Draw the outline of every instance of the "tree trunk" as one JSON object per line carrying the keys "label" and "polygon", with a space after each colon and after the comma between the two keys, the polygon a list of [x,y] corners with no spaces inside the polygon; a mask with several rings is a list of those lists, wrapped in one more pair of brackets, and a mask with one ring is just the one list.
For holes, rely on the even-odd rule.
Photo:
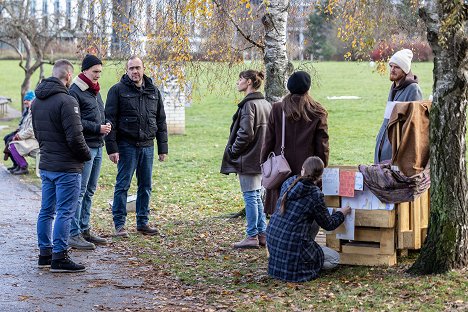
{"label": "tree trunk", "polygon": [[[426,1],[426,7],[420,10],[421,17],[425,20],[428,32],[427,36],[434,54],[434,91],[432,108],[430,114],[430,139],[431,185],[431,206],[428,236],[419,257],[410,269],[410,272],[427,274],[445,272],[451,269],[462,268],[468,266],[468,210],[465,133],[466,135],[466,120],[468,65],[468,42],[466,30],[466,16],[460,16],[467,7],[463,7],[463,1],[454,1],[440,0],[438,1]],[[448,18],[460,20],[452,23]]]}
{"label": "tree trunk", "polygon": [[288,60],[286,50],[287,12],[289,1],[285,0],[271,0],[267,8],[267,13],[261,18],[265,29],[265,41],[264,60],[266,72],[265,91],[266,99],[271,103],[279,101],[286,93],[286,79],[291,73],[293,69],[291,64]]}
{"label": "tree trunk", "polygon": [[40,68],[39,78],[38,82],[36,86],[40,84],[39,83],[45,78],[44,64],[41,63]]}

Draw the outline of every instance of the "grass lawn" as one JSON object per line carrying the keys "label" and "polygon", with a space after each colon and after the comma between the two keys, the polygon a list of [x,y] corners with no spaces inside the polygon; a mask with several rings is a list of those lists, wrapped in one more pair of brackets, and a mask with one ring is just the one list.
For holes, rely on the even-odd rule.
{"label": "grass lawn", "polygon": [[[191,107],[186,109],[186,134],[169,137],[170,154],[167,163],[154,162],[153,196],[151,201],[152,219],[165,234],[165,238],[143,238],[135,233],[126,241],[117,241],[113,246],[132,251],[142,262],[151,264],[155,271],[144,278],[151,283],[159,273],[172,278],[188,289],[191,296],[202,297],[216,308],[243,311],[321,310],[326,311],[401,311],[416,310],[433,311],[466,309],[468,288],[467,272],[451,272],[445,275],[416,277],[405,274],[405,270],[414,260],[415,255],[401,260],[399,265],[391,268],[343,267],[325,274],[318,280],[300,284],[282,283],[268,278],[266,273],[267,259],[264,251],[233,251],[230,245],[244,236],[244,219],[229,220],[221,216],[242,209],[242,198],[236,177],[218,174],[232,116],[242,95],[235,93],[235,83],[240,67],[231,69],[234,73],[231,80],[212,90],[213,84],[207,85],[206,80],[220,79],[213,70],[202,83],[194,85],[195,96]],[[375,138],[381,123],[390,85],[387,75],[381,76],[365,63],[313,63],[316,72],[311,95],[325,106],[329,113],[329,128],[331,149],[330,164],[351,164],[372,163]],[[94,199],[92,223],[96,230],[109,236],[112,232],[112,218],[108,203],[112,196],[117,168],[105,157],[97,192]],[[14,98],[17,108],[22,73],[15,62],[1,60],[0,93]],[[430,95],[432,83],[432,63],[415,63],[412,69],[419,77],[425,99]],[[109,87],[117,81],[122,73],[114,66],[106,65],[100,82],[104,98]],[[358,95],[360,100],[328,100],[327,96]],[[129,213],[127,227],[134,231],[135,216]],[[135,194],[136,188],[133,182],[130,193]],[[33,183],[39,183],[34,177],[27,177]],[[15,122],[9,122],[10,127],[14,128]]]}

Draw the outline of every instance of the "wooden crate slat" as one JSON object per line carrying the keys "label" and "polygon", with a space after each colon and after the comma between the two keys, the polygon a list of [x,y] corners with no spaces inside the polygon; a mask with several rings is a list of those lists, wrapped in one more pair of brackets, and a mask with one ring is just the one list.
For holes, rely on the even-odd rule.
{"label": "wooden crate slat", "polygon": [[355,209],[355,226],[388,228],[391,228],[395,226],[395,214],[396,216],[395,210],[371,210]]}
{"label": "wooden crate slat", "polygon": [[421,207],[420,198],[419,198],[414,201],[410,203],[410,206],[413,214],[412,217],[412,223],[413,237],[412,239],[413,243],[412,248],[415,249],[420,249],[421,247],[421,233],[420,228],[421,230]]}
{"label": "wooden crate slat", "polygon": [[415,249],[413,248],[414,244],[414,238],[413,231],[405,231],[399,233],[399,239],[398,243],[399,249]]}
{"label": "wooden crate slat", "polygon": [[340,208],[341,206],[341,197],[339,196],[330,196],[326,195],[328,196],[324,196],[325,203],[327,207]]}
{"label": "wooden crate slat", "polygon": [[340,253],[340,263],[343,264],[352,265],[375,266],[391,266],[396,264],[397,260],[396,253],[392,255],[366,255],[358,254]]}
{"label": "wooden crate slat", "polygon": [[382,228],[380,231],[380,254],[394,254],[396,250],[395,247],[395,228],[385,229]]}
{"label": "wooden crate slat", "polygon": [[381,236],[380,238],[381,232],[380,228],[357,227],[356,227],[355,229],[355,233],[354,237],[356,241],[373,242],[380,242]]}
{"label": "wooden crate slat", "polygon": [[403,233],[411,230],[410,213],[410,204],[406,202],[405,203],[401,203],[397,205],[398,218],[397,237],[398,237],[397,242],[397,248],[400,249],[406,249],[404,241]]}
{"label": "wooden crate slat", "polygon": [[354,242],[350,243],[347,243],[342,245],[342,253],[366,255],[378,255],[380,252],[380,248],[378,243],[362,242]]}
{"label": "wooden crate slat", "polygon": [[[430,197],[429,190],[427,191],[421,195],[421,228],[427,228],[428,226],[429,221],[430,205]],[[422,236],[422,237],[424,241],[425,236]]]}
{"label": "wooden crate slat", "polygon": [[336,239],[336,235],[332,234],[327,234],[326,237],[326,246],[330,248],[339,252],[341,252],[341,247],[340,240],[338,239]]}

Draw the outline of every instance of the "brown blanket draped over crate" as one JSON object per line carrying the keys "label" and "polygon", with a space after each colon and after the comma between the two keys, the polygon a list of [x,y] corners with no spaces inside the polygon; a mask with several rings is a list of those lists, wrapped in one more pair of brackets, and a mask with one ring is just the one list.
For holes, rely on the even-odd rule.
{"label": "brown blanket draped over crate", "polygon": [[363,175],[365,184],[380,201],[384,203],[391,203],[412,202],[428,189],[430,186],[430,169],[428,164],[424,170],[418,174],[408,177],[402,174],[403,173],[392,169],[390,163],[381,163],[374,165],[359,165],[358,168]]}
{"label": "brown blanket draped over crate", "polygon": [[409,177],[421,173],[429,162],[429,112],[432,102],[430,101],[415,101],[413,102],[401,102],[396,104],[389,119],[388,128],[388,134],[392,147],[392,164],[397,165],[399,169],[405,176]]}

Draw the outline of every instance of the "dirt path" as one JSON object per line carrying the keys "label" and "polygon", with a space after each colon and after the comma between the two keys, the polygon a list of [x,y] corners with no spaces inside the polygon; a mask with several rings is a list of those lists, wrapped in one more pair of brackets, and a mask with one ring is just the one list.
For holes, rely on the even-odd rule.
{"label": "dirt path", "polygon": [[[113,244],[106,247],[99,247],[93,252],[72,252],[72,258],[88,266],[86,272],[74,274],[54,274],[36,267],[38,252],[36,234],[36,221],[40,206],[41,192],[37,187],[25,184],[17,177],[11,176],[6,170],[4,166],[0,164],[0,311],[167,311],[179,311],[191,307],[195,310],[202,310],[203,304],[191,301],[195,298],[183,298],[184,291],[179,284],[163,279],[155,279],[156,275],[150,266],[145,265],[120,246]],[[151,275],[151,282],[145,277]]]}

